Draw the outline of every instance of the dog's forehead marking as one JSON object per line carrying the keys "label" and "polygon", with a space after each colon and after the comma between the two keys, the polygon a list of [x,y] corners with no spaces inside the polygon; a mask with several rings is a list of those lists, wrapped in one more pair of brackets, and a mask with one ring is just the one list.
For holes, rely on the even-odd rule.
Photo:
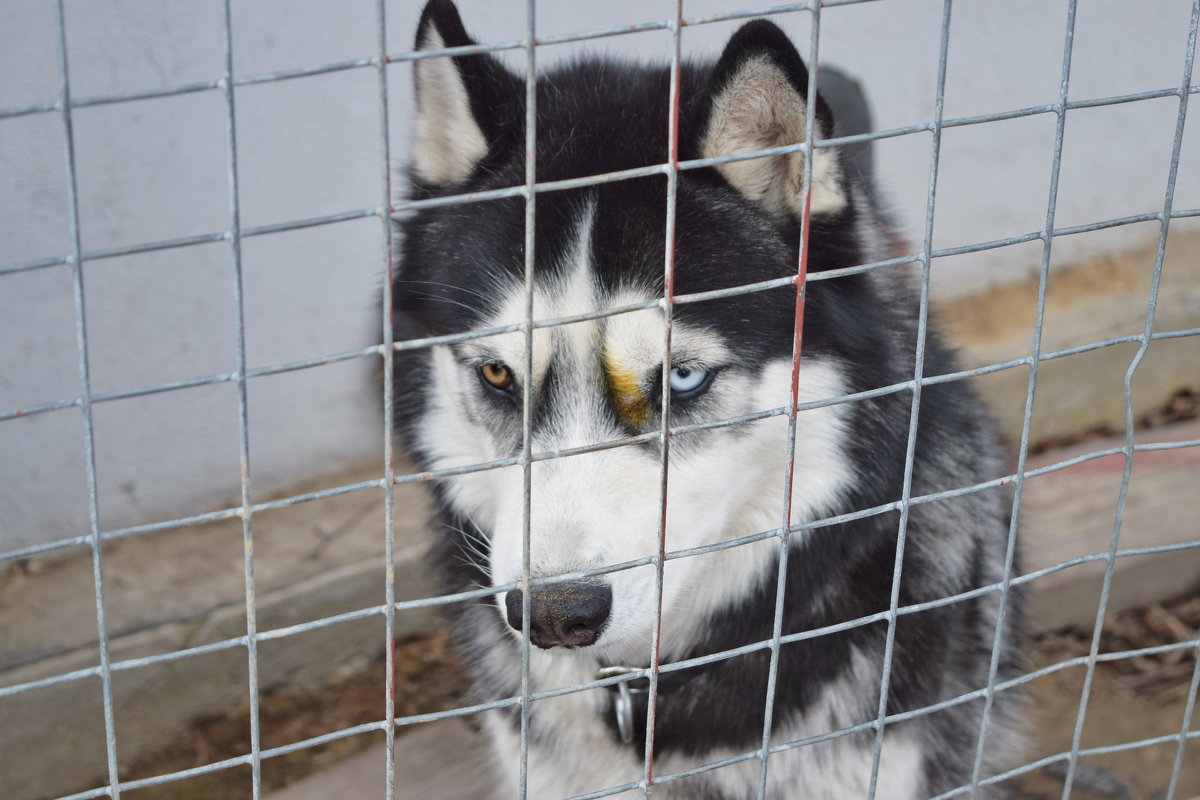
{"label": "dog's forehead marking", "polygon": [[[522,385],[539,385],[554,362],[581,389],[592,391],[602,387],[608,391],[621,420],[638,428],[649,420],[651,377],[664,361],[664,320],[661,308],[653,307],[533,330],[532,381],[525,377],[525,333],[512,332],[469,343],[466,350],[480,357],[497,358],[511,367]],[[540,281],[534,288],[534,318],[542,321],[649,302],[659,294],[654,288],[625,285],[610,291],[602,291],[591,256],[595,209],[595,200],[585,205],[575,226],[573,246],[550,280]],[[702,361],[710,364],[726,358],[729,353],[721,337],[708,329],[676,321],[672,333],[672,361]],[[522,323],[526,318],[526,296],[524,286],[515,282],[497,314],[487,321],[487,327]],[[602,370],[598,383],[588,378],[589,371]]]}
{"label": "dog's forehead marking", "polygon": [[[616,409],[624,422],[639,428],[648,421],[650,406],[648,391],[654,388],[647,384],[648,376],[663,363],[663,318],[660,309],[651,308],[632,311],[606,318],[604,326],[602,362]],[[623,289],[611,295],[609,307],[637,304],[652,298],[652,292]]]}
{"label": "dog's forehead marking", "polygon": [[615,354],[612,348],[606,344],[603,353],[603,362],[617,411],[623,420],[630,424],[641,427],[649,420],[649,400],[640,377]]}

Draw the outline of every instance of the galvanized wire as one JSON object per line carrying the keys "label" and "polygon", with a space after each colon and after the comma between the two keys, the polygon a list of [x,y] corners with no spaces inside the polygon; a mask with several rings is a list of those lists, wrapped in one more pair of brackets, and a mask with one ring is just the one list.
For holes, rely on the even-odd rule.
{"label": "galvanized wire", "polygon": [[524,389],[521,393],[522,438],[520,464],[522,469],[521,566],[521,614],[520,741],[518,798],[524,800],[528,797],[528,749],[532,693],[531,671],[532,599],[531,568],[532,424],[533,407],[534,289],[536,223],[536,194],[537,102],[536,20],[536,0],[526,0],[526,31],[522,45],[525,51],[525,148],[524,269],[523,273],[525,322],[524,331]]}
{"label": "galvanized wire", "polygon": [[72,251],[69,259],[72,269],[76,342],[80,387],[80,404],[83,420],[83,436],[88,502],[89,534],[86,538],[91,550],[97,629],[97,642],[104,722],[106,763],[109,787],[104,791],[114,800],[119,800],[119,779],[110,657],[110,646],[105,606],[105,590],[96,469],[94,423],[92,408],[89,356],[87,342],[85,297],[79,213],[78,184],[75,157],[68,49],[65,30],[65,13],[63,0],[56,0],[55,9],[58,32],[58,56],[61,118],[64,141],[64,157],[67,182],[68,218]]}
{"label": "galvanized wire", "polygon": [[1186,701],[1176,752],[1169,783],[1164,800],[1174,800],[1178,787],[1183,765],[1183,757],[1187,742],[1187,737],[1195,709],[1198,692],[1200,688],[1200,641],[1187,643],[1193,645],[1193,656],[1195,663]]}
{"label": "galvanized wire", "polygon": [[[1010,518],[1002,580],[1003,589],[1000,594],[988,672],[988,679],[973,765],[969,798],[974,800],[981,776],[988,733],[994,701],[996,680],[1005,637],[1014,635],[1006,626],[1008,615],[1008,592],[1015,556],[1025,482],[1024,476],[1028,455],[1039,372],[1052,247],[1054,239],[1049,236],[1043,239],[1042,257],[1039,274],[1034,327],[1031,348],[1031,359],[1018,453],[1018,464]],[[1057,200],[1066,121],[1075,26],[1076,0],[1068,0],[1055,136],[1047,205],[1045,230],[1053,230],[1057,207]]]}
{"label": "galvanized wire", "polygon": [[[1121,549],[1119,543],[1134,454],[1200,446],[1200,440],[1135,442],[1131,391],[1133,375],[1152,341],[1200,336],[1200,328],[1153,332],[1155,307],[1170,220],[1200,216],[1200,209],[1173,209],[1173,197],[1189,96],[1200,91],[1191,83],[1200,0],[1194,0],[1183,79],[1179,87],[1069,101],[1067,91],[1075,3],[1070,3],[1059,102],[953,119],[942,118],[951,0],[945,2],[934,118],[930,122],[815,142],[812,114],[804,143],[738,155],[680,161],[676,149],[678,105],[672,106],[669,158],[662,164],[562,181],[536,182],[536,48],[649,30],[669,30],[673,35],[672,102],[677,103],[681,27],[780,13],[809,12],[813,18],[809,102],[815,98],[820,9],[865,0],[828,0],[685,18],[678,0],[675,18],[536,39],[534,0],[526,0],[526,34],[521,40],[431,51],[386,53],[385,2],[377,1],[378,52],[370,57],[250,76],[233,75],[230,0],[223,1],[225,73],[213,80],[151,91],[76,98],[71,94],[62,0],[57,1],[60,95],[51,103],[0,110],[0,120],[42,113],[58,113],[64,129],[70,254],[0,265],[0,276],[67,265],[73,270],[80,395],[0,413],[0,421],[75,407],[83,414],[89,517],[89,534],[0,553],[0,563],[86,545],[92,557],[98,632],[98,665],[0,688],[1,697],[98,677],[103,697],[108,785],[69,796],[86,800],[250,764],[255,798],[261,795],[261,760],[378,730],[386,733],[388,798],[395,796],[394,739],[397,727],[518,706],[521,717],[520,795],[527,796],[529,714],[534,701],[645,678],[651,683],[642,780],[580,796],[577,800],[639,790],[648,798],[654,786],[758,758],[760,797],[765,799],[770,755],[852,734],[875,731],[870,794],[875,795],[885,726],[982,699],[984,707],[971,782],[935,799],[959,796],[1053,763],[1067,762],[1064,799],[1070,792],[1078,757],[1174,743],[1177,747],[1168,798],[1176,793],[1186,744],[1200,736],[1191,727],[1200,675],[1195,669],[1179,733],[1092,749],[1079,746],[1096,664],[1196,648],[1198,641],[1100,654],[1099,641],[1116,559],[1200,548],[1200,541]],[[670,363],[670,319],[673,306],[794,285],[800,302],[807,283],[919,262],[923,276],[918,341],[925,336],[931,260],[1037,241],[1044,242],[1033,344],[1027,357],[936,376],[923,376],[923,344],[917,347],[913,378],[892,386],[800,404],[794,387],[790,405],[696,425],[670,426],[668,402],[659,429],[642,435],[547,452],[532,451],[530,393],[523,400],[523,442],[521,456],[443,470],[397,475],[394,462],[392,361],[394,353],[510,332],[525,334],[527,375],[531,375],[534,330],[660,307],[665,316],[664,398]],[[925,235],[921,251],[868,264],[807,275],[802,262],[796,276],[687,295],[673,294],[674,201],[679,172],[768,155],[804,153],[804,198],[811,192],[811,160],[817,149],[924,133],[933,139]],[[902,497],[893,502],[813,521],[792,524],[790,506],[779,528],[705,546],[669,551],[665,541],[669,440],[680,433],[731,426],[776,416],[788,416],[788,501],[795,444],[795,416],[801,411],[898,393],[913,393]],[[780,555],[772,636],[767,640],[685,661],[660,665],[656,633],[650,667],[621,676],[550,690],[534,690],[529,674],[530,595],[537,586],[651,565],[655,568],[659,629],[665,562],[749,545],[774,538]],[[206,91],[221,92],[226,103],[230,226],[224,231],[85,252],[81,246],[72,118],[74,108],[140,101]],[[242,229],[239,216],[235,87],[358,69],[375,69],[379,87],[381,195],[378,207]],[[84,264],[125,255],[227,241],[233,250],[238,370],[136,389],[93,395],[90,385],[82,272]],[[390,174],[387,65],[426,58],[523,49],[525,57],[527,171],[524,184],[476,194],[394,202]],[[93,404],[224,382],[238,385],[241,506],[159,522],[103,531],[99,513],[92,419]],[[383,289],[382,345],[252,369],[246,366],[241,254],[242,238],[366,218],[381,219],[388,283]],[[523,322],[479,331],[391,343],[392,216],[420,209],[519,196],[526,202],[525,242],[526,314]],[[246,390],[250,378],[379,356],[385,372],[385,477],[255,504],[251,493]],[[108,541],[232,518],[242,519],[247,634],[152,656],[112,661],[105,612],[102,547]],[[664,297],[651,301],[550,319],[536,319],[533,304],[535,200],[538,193],[575,189],[650,175],[665,175],[668,191]],[[252,517],[257,512],[381,487],[385,493],[387,580],[383,604],[272,630],[256,629]],[[529,571],[530,504],[533,463],[650,441],[660,443],[662,515],[657,554],[567,575],[534,578]],[[395,598],[394,487],[520,464],[524,486],[522,576],[510,585],[398,602]],[[242,647],[248,651],[251,739],[249,754],[137,781],[119,781],[111,675]],[[985,242],[934,250],[932,232],[940,136],[945,129],[1041,115],[1056,114],[1057,128],[1049,204],[1044,229]],[[256,643],[377,616],[384,617],[388,647],[384,718],[277,748],[260,748]],[[521,689],[512,697],[429,714],[396,717],[393,699],[395,613],[486,598],[517,589],[524,592]],[[1176,96],[1180,106],[1163,210],[1055,229],[1055,198],[1066,114],[1071,110]],[[1053,238],[1153,221],[1161,226],[1144,331],[1047,352],[1040,349],[1046,284]],[[926,495],[910,493],[921,387],[1024,367],[1031,368],[1017,468],[1011,475]],[[762,743],[758,749],[674,773],[653,773],[654,688],[661,674],[762,651],[771,657]],[[796,533],[895,511],[901,512],[889,610],[813,630],[783,635],[782,607],[788,541]],[[772,743],[773,702],[781,646],[881,622],[889,625],[878,715],[868,722],[790,742]],[[1002,580],[948,597],[901,607],[898,594],[909,508],[1015,483],[1013,517]],[[889,715],[886,707],[895,629],[899,617],[957,603],[996,592],[1001,608],[987,686],[927,707]],[[1031,469],[1026,462],[1039,363],[1132,342],[1140,345],[1125,376],[1126,443]],[[1125,461],[1110,548],[1013,576],[1013,550],[1024,480],[1119,454]],[[1090,653],[997,682],[997,659],[1009,589],[1081,564],[1101,562],[1106,567]],[[986,777],[980,771],[993,696],[1078,665],[1087,669],[1071,750]],[[793,384],[801,352],[798,323]]]}
{"label": "galvanized wire", "polygon": [[[394,348],[384,346],[378,349],[382,359],[384,504],[385,616],[384,747],[386,800],[394,800],[396,788],[395,757],[396,600],[395,492],[394,371]],[[381,177],[381,207],[389,207],[392,199],[387,43],[386,0],[376,0],[375,12],[379,55],[373,60],[377,71],[380,161],[378,167]],[[394,340],[393,293],[395,247],[393,239],[394,228],[389,217],[385,216],[381,220],[382,261],[386,264],[386,280],[381,288],[382,342],[389,343]]]}
{"label": "galvanized wire", "polygon": [[[157,655],[114,662],[111,671],[127,670],[204,654],[245,644],[245,637],[236,637],[223,641]],[[258,641],[281,638],[386,612],[385,606],[376,606],[258,633]],[[399,611],[438,606],[482,598],[517,588],[519,583],[510,584],[433,597],[397,602],[394,607]],[[773,529],[719,543],[667,552],[666,559],[671,560],[716,552],[779,537],[783,531]],[[609,574],[653,563],[652,556],[592,569],[532,579],[532,585],[536,586]],[[900,503],[895,502],[848,514],[791,525],[788,530],[793,533],[821,528],[896,510]],[[1038,477],[1067,469],[1101,458],[1124,454],[1125,447],[1114,447],[1087,453],[1025,472],[1025,477]],[[915,613],[953,604],[999,590],[1003,584],[995,583],[943,598],[900,607],[897,614]],[[940,501],[1013,483],[1016,476],[1012,474],[971,486],[910,498],[910,505]],[[0,697],[97,675],[100,668],[85,668],[49,678],[0,688]],[[1105,552],[1082,555],[1014,578],[1010,582],[1017,586],[1078,565],[1107,560]],[[1179,543],[1120,549],[1116,557],[1151,555],[1200,548],[1200,540]],[[1135,446],[1135,452],[1150,452],[1200,447],[1200,439],[1171,442],[1146,443]],[[816,631],[816,635],[824,635],[886,619],[890,612],[880,613]],[[812,637],[810,632],[782,637],[781,642],[790,643]],[[666,672],[683,665],[706,663],[688,661],[662,665],[661,671]],[[752,652],[767,643],[759,643],[742,652]]]}
{"label": "galvanized wire", "polygon": [[660,378],[661,414],[658,439],[660,464],[659,499],[660,510],[657,535],[657,551],[651,560],[655,570],[654,605],[656,617],[649,661],[642,787],[644,800],[650,800],[652,795],[657,697],[660,670],[664,584],[667,544],[671,399],[672,347],[678,178],[680,106],[681,37],[683,20],[683,0],[676,0],[675,17],[670,28],[673,46],[670,66],[667,131],[668,161],[664,235],[662,316],[663,322],[663,353]]}
{"label": "galvanized wire", "polygon": [[[194,768],[121,783],[118,788],[126,790],[164,784],[250,763],[251,756],[245,755]],[[263,750],[260,756],[265,759],[284,755],[342,739],[382,729],[386,721],[358,725],[279,747]],[[450,718],[467,716],[521,704],[522,697],[514,697],[440,712],[397,718],[396,725],[410,725]],[[1080,750],[1080,755],[1092,755],[1148,747],[1200,738],[1200,729],[1103,747]],[[777,753],[872,730],[876,725],[875,720],[853,726],[771,746],[771,753]],[[996,685],[997,691],[1006,691],[1040,678],[1090,663],[1090,655],[1061,661]],[[760,750],[750,752],[655,777],[655,784],[663,784],[760,757]],[[1194,641],[1100,654],[1094,660],[1098,662],[1109,662],[1163,654],[1196,647]],[[606,686],[625,681],[648,677],[649,669],[603,680],[534,693],[530,696],[533,701]],[[934,705],[888,716],[885,725],[909,720],[981,698],[986,690],[980,689]],[[980,781],[979,786],[986,786],[1068,758],[1069,750]],[[733,657],[753,651],[740,648],[735,651],[664,665],[660,671],[667,672]],[[576,797],[571,799],[610,796],[631,789],[641,788],[643,783],[639,781]],[[95,789],[58,800],[81,800],[107,795],[107,789]],[[971,788],[961,787],[938,796],[942,798],[957,797]],[[821,630],[806,638],[827,635],[831,631]],[[759,644],[765,649],[771,642],[765,641]]]}
{"label": "galvanized wire", "polygon": [[[810,148],[805,154],[801,185],[801,206],[804,210],[800,222],[797,270],[794,281],[796,291],[791,358],[790,397],[786,443],[782,532],[776,545],[778,559],[767,685],[764,700],[764,716],[760,754],[758,799],[766,800],[768,781],[769,762],[782,635],[787,574],[792,540],[790,527],[793,513],[793,495],[800,375],[811,225],[810,212],[815,149]],[[809,65],[805,104],[806,105],[804,142],[816,142],[817,94],[820,23],[820,3],[812,9],[809,51]]]}
{"label": "galvanized wire", "polygon": [[[947,382],[1031,365],[1036,361],[1052,360],[1112,346],[1143,341],[1142,334],[1111,337],[1030,357],[1018,358],[970,369],[922,378],[925,385]],[[93,404],[236,380],[238,373],[224,373],[138,389],[91,395],[89,402]],[[225,519],[240,514],[240,509],[231,508],[199,515],[102,532],[102,539],[113,539]],[[246,370],[248,378],[310,368],[363,356],[382,353],[386,346],[375,346],[335,355]],[[880,396],[910,389],[915,382],[907,381],[871,390],[801,404],[797,410],[806,410]],[[379,481],[369,481],[254,505],[252,510],[261,511],[376,486]],[[778,407],[702,424],[672,428],[670,435],[738,424],[788,413],[787,407]],[[456,468],[398,476],[396,483],[422,481],[514,464],[510,458]],[[0,561],[27,558],[54,550],[85,544],[89,537],[80,536],[0,553]],[[651,433],[624,439],[532,455],[534,460],[561,457],[642,442],[658,434]],[[82,397],[0,413],[0,421],[81,406]],[[603,312],[536,321],[534,328],[554,326],[594,318]],[[480,338],[480,332],[416,340],[423,346]],[[1151,340],[1198,336],[1200,328],[1153,332]],[[733,287],[726,290],[703,293],[705,298],[743,293],[748,287]],[[750,290],[792,284],[795,278],[788,278],[750,286]],[[487,329],[482,335],[522,330],[523,324]],[[615,314],[657,306],[658,301],[621,308]],[[676,304],[696,301],[699,295],[679,295],[675,299]],[[1165,218],[1157,215],[1139,215],[1136,221]],[[410,349],[407,341],[397,343],[395,350]],[[1190,212],[1176,212],[1170,218],[1195,215]],[[825,273],[815,273],[808,280],[824,279]],[[1043,238],[1035,233],[1029,239]],[[907,258],[885,263],[899,263]]]}
{"label": "galvanized wire", "polygon": [[[67,107],[80,107],[138,101],[219,89],[221,85],[218,79],[152,90],[102,95],[0,109],[0,120],[34,114],[60,111]],[[282,81],[375,66],[378,58],[368,57],[238,77],[234,85],[239,86]],[[526,38],[495,43],[406,52],[383,56],[384,63],[395,63],[447,56],[466,55],[524,49],[527,45]],[[669,29],[673,22],[658,20],[544,37],[537,41],[537,46],[571,43],[648,31]],[[683,19],[682,24],[692,26],[744,19],[771,14],[780,14],[811,9],[816,4],[807,2],[768,6]],[[821,0],[820,5],[826,7],[859,4],[875,0]]]}
{"label": "galvanized wire", "polygon": [[250,464],[246,345],[241,239],[236,106],[233,81],[233,45],[231,0],[224,0],[222,8],[222,22],[224,41],[225,74],[219,84],[224,96],[226,112],[227,183],[230,215],[230,242],[233,267],[233,290],[235,317],[237,370],[234,376],[237,389],[242,531],[243,536],[244,584],[249,707],[251,786],[253,800],[260,800],[262,793],[257,632],[257,612],[254,574],[253,505]]}
{"label": "galvanized wire", "polygon": [[[1065,778],[1062,799],[1068,800],[1073,786],[1095,670],[1095,657],[1099,650],[1115,566],[1114,554],[1118,550],[1133,466],[1135,439],[1135,427],[1133,407],[1133,378],[1151,343],[1165,252],[1187,113],[1189,95],[1185,92],[1180,95],[1176,126],[1163,203],[1163,211],[1141,345],[1131,361],[1124,378],[1126,444],[1122,476],[1109,550],[1094,625],[1090,653],[1093,658],[1087,665]],[[1181,85],[1186,88],[1191,83],[1200,13],[1200,0],[1193,0],[1193,4]],[[1182,739],[1178,756],[1182,756]]]}
{"label": "galvanized wire", "polygon": [[[921,403],[929,309],[929,294],[932,266],[928,254],[921,261],[921,280],[909,422],[896,545],[890,591],[889,609],[878,703],[868,800],[874,800],[878,787],[878,777],[885,734],[885,723],[890,687],[904,555],[906,545]],[[952,4],[950,0],[944,0],[934,109],[923,250],[925,254],[931,253],[936,200]]]}
{"label": "galvanized wire", "polygon": [[[1200,209],[1182,209],[1164,216],[1161,212],[1144,213],[1052,230],[1041,230],[995,240],[933,250],[927,255],[931,259],[981,252],[1037,240],[1086,233],[1139,223],[1200,216]],[[237,380],[237,373],[221,373],[141,388],[92,395],[91,403],[105,402]],[[246,374],[251,378],[316,367],[380,353],[387,345],[377,345],[319,357],[249,369]],[[460,333],[404,340],[391,345],[396,351],[428,348],[440,344],[450,344],[524,330],[525,323],[513,323]],[[688,304],[794,285],[796,276],[782,278],[675,296],[675,304]],[[534,319],[534,328],[544,328],[609,317],[657,307],[658,299],[554,318]],[[927,254],[923,251],[909,255],[894,257],[861,265],[809,274],[805,281],[828,280],[924,260]],[[81,405],[82,398],[74,397],[0,413],[0,421],[39,414]],[[372,215],[355,212],[355,216],[338,215],[270,226],[270,231],[264,228],[246,229],[242,237]],[[133,246],[139,252],[198,243],[192,240]],[[124,254],[135,250],[128,248],[82,255],[84,261]],[[1098,346],[1141,340],[1140,337],[1115,337],[1095,342]],[[227,233],[194,238],[205,242],[228,240],[232,235]],[[62,258],[47,266],[64,265],[70,259]]]}
{"label": "galvanized wire", "polygon": [[[102,531],[100,535],[102,542],[235,518],[243,513],[241,508],[228,508],[180,518]],[[375,479],[252,504],[251,511],[259,512],[383,486],[383,481]],[[395,476],[394,484],[425,482],[518,464],[517,458],[506,458],[469,465]],[[535,453],[530,457],[535,461],[561,458],[602,450],[633,445],[657,438],[657,431],[642,435],[558,450]],[[1031,365],[1033,358],[1023,357],[980,367],[925,377],[921,382],[926,386],[1000,372]],[[670,428],[670,435],[727,427],[790,413],[788,407],[776,407],[720,420]],[[798,412],[882,396],[911,389],[914,381],[907,381],[880,388],[803,403],[796,407]],[[1117,345],[1140,342],[1142,334],[1118,336],[1039,354],[1038,361],[1059,359]],[[0,561],[25,559],[89,543],[89,536],[78,536],[0,553]],[[176,385],[165,385],[131,392],[93,396],[91,402],[168,391]],[[1200,328],[1154,332],[1151,341],[1200,336]],[[248,371],[250,376],[305,367],[291,364]],[[15,417],[42,412],[41,408],[13,412],[8,416]],[[77,399],[63,402],[53,410],[79,405],[81,401]],[[214,377],[210,382],[233,380],[231,374]],[[361,353],[375,353],[381,348],[367,348]],[[316,363],[329,363],[319,358]]]}
{"label": "galvanized wire", "polygon": [[[390,212],[395,213],[426,208],[477,202],[524,195],[528,190],[524,185],[462,195],[449,195],[426,199],[394,202],[386,212],[384,208],[366,208],[311,218],[244,228],[241,233],[243,238],[351,220]],[[226,231],[102,249],[82,254],[83,260],[93,260],[224,240],[232,234]],[[536,192],[563,190],[665,173],[670,168],[666,163],[644,167],[594,175],[581,178],[540,183],[533,186]],[[1166,97],[1200,93],[1200,84],[1183,88],[1161,89],[1068,102],[1066,108],[1070,110],[1119,104]],[[676,167],[680,170],[701,169],[719,164],[797,152],[807,152],[808,142],[733,155],[680,161]],[[818,148],[830,148],[932,131],[932,123],[925,123],[822,140],[812,145]],[[945,120],[942,129],[1028,117],[1057,112],[1057,103]],[[68,257],[52,257],[0,265],[0,274],[48,268],[68,264]],[[992,246],[1002,246],[1038,238],[1039,234],[1028,234],[998,241]],[[957,248],[934,252],[933,256],[958,254]],[[1200,210],[1176,212],[1174,216],[1196,216]],[[1148,221],[1156,216],[1140,217],[1127,222]],[[56,103],[41,110],[57,108]]]}
{"label": "galvanized wire", "polygon": [[[103,542],[229,519],[241,516],[242,508],[228,508],[196,515],[104,531],[99,535]],[[383,486],[384,480],[370,480],[252,504],[251,512],[271,510]],[[394,484],[426,482],[518,464],[514,457],[481,463],[401,475],[394,477]],[[532,461],[548,460],[632,445],[658,438],[657,431],[636,436],[581,446],[531,454]],[[670,435],[727,427],[788,414],[788,407],[777,407],[719,420],[670,428]],[[1030,365],[1033,361],[1027,357],[957,372],[925,377],[921,382],[925,385],[945,383],[976,376],[990,374]],[[876,389],[799,404],[797,410],[802,411],[882,396],[910,389],[914,382],[906,381]],[[79,536],[0,553],[0,561],[30,558],[56,551],[87,544],[91,539],[87,536]],[[1142,335],[1120,336],[1041,354],[1040,361],[1062,358],[1112,346],[1142,341]],[[1200,336],[1200,328],[1156,332],[1150,336],[1151,341]],[[1016,478],[1015,472],[1007,477],[973,487],[967,487],[965,491],[980,491]],[[1123,447],[1088,454],[1095,457],[1124,452]],[[914,503],[928,498],[945,499],[945,492],[912,499]],[[1158,449],[1157,444],[1139,445],[1137,449]],[[878,509],[893,510],[892,503]],[[1025,475],[1036,475],[1045,472],[1036,470]]]}

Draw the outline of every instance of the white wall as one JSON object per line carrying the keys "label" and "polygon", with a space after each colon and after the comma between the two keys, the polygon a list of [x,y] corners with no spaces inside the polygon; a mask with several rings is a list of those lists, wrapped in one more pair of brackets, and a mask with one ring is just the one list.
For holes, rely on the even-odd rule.
{"label": "white wall", "polygon": [[[167,98],[75,109],[74,122],[82,248],[87,251],[226,230],[229,225],[223,94],[208,91]],[[377,206],[381,194],[375,73],[370,68],[237,89],[241,224],[253,226]],[[236,369],[231,247],[219,242],[84,263],[92,392],[114,392]],[[239,503],[236,385],[222,384],[95,405],[95,438],[101,526],[110,529]],[[370,345],[377,335],[382,242],[378,218],[245,239],[243,249],[247,360],[252,368]],[[369,358],[249,382],[251,466],[256,499],[308,479],[332,482],[341,466],[380,457],[381,412],[371,390]],[[72,90],[76,97],[155,89],[212,80],[224,70],[220,0],[65,0]],[[935,229],[935,248],[1037,231],[1044,223],[1054,132],[1052,114],[945,131]],[[948,118],[1051,103],[1058,95],[1066,0],[997,0],[955,4],[944,110]],[[1161,209],[1178,102],[1169,98],[1069,113],[1056,224],[1065,226]],[[942,3],[932,0],[887,0],[822,11],[820,61],[839,66],[867,86],[880,129],[927,122],[932,115]],[[73,408],[0,423],[0,551],[87,533],[81,412]],[[1078,100],[1180,85],[1190,2],[1083,0],[1078,11],[1070,97]],[[0,412],[77,396],[79,388],[70,268],[57,267],[0,276]],[[0,266],[70,253],[62,126],[57,113],[40,113],[0,121]],[[234,0],[235,70],[240,76],[374,55],[374,0]],[[59,83],[53,4],[40,0],[6,0],[0,39],[0,109],[54,101]],[[880,141],[876,156],[883,185],[901,221],[921,240],[931,137],[926,133]],[[1037,243],[936,262],[934,289],[945,296],[1027,276],[1041,258]],[[665,18],[673,12],[670,0],[541,3],[538,32],[546,35]],[[521,37],[525,5],[517,0],[461,0],[466,26],[485,42]],[[547,65],[582,50],[667,59],[671,36],[657,31],[544,49],[538,57]],[[1158,232],[1153,223],[1055,241],[1055,263],[1142,241]],[[393,167],[403,160],[410,122],[410,66],[390,66]],[[1187,134],[1175,206],[1200,207],[1200,122]],[[390,0],[389,51],[406,50],[421,6],[413,0]],[[698,58],[715,54],[737,23],[686,27],[684,53]],[[688,16],[755,6],[746,0],[688,0]],[[807,13],[776,18],[805,47],[809,37]]]}

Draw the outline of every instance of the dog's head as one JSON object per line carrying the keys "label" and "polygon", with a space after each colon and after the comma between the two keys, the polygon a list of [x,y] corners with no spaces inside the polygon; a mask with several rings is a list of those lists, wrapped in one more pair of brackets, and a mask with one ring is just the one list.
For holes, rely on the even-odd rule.
{"label": "dog's head", "polygon": [[[431,336],[501,328],[501,332],[422,350],[398,368],[397,383],[411,405],[410,444],[430,470],[503,461],[507,466],[455,476],[441,483],[443,499],[456,516],[465,556],[494,587],[522,578],[526,532],[531,577],[573,576],[536,585],[531,598],[532,641],[540,647],[595,646],[603,659],[645,662],[661,603],[666,643],[709,610],[775,575],[766,567],[777,554],[778,539],[687,557],[667,557],[660,599],[654,563],[663,534],[668,554],[774,529],[829,508],[852,481],[844,406],[826,406],[797,413],[793,469],[789,475],[789,407],[839,394],[856,382],[843,365],[877,346],[877,331],[844,311],[859,291],[852,280],[811,292],[804,327],[804,367],[795,371],[796,286],[802,221],[809,213],[808,267],[826,269],[861,263],[860,210],[835,149],[816,149],[809,203],[804,192],[805,153],[795,150],[680,172],[672,199],[665,171],[582,187],[562,184],[538,191],[530,228],[522,196],[478,201],[481,192],[524,185],[529,162],[540,184],[670,162],[671,71],[588,60],[543,74],[537,85],[536,159],[526,158],[524,82],[487,54],[460,53],[414,61],[417,108],[411,166],[415,199],[473,193],[474,202],[424,208],[405,219],[395,308]],[[808,71],[782,30],[761,19],[741,27],[712,68],[684,65],[679,76],[679,159],[727,156],[802,143],[811,121],[819,139],[831,136],[832,117],[825,103],[807,104]],[[421,18],[415,45],[419,51],[474,47],[452,2],[431,0]],[[521,627],[521,593],[496,596],[498,623]],[[770,290],[705,299],[698,293],[775,280]],[[664,483],[660,429],[666,408],[671,430]],[[526,233],[533,234],[532,293],[526,291]],[[669,323],[662,299],[668,271],[673,277]],[[531,310],[536,321],[530,353],[523,325]],[[585,452],[564,452],[632,438],[634,442]],[[757,413],[760,419],[723,426],[715,423]],[[634,566],[600,575],[598,569],[630,562]],[[521,466],[526,434],[533,463]]]}

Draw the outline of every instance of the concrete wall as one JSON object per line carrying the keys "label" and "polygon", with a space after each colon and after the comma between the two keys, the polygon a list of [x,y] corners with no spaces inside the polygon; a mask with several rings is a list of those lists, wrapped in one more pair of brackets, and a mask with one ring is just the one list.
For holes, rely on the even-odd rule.
{"label": "concrete wall", "polygon": [[[81,239],[85,252],[228,229],[224,96],[207,91],[175,97],[76,109],[74,116]],[[374,70],[362,69],[237,89],[242,225],[253,226],[377,206],[381,176]],[[218,243],[85,262],[87,333],[93,392],[112,392],[235,370],[236,356],[231,248]],[[110,529],[238,504],[238,403],[233,383],[97,404],[95,438],[101,526]],[[382,246],[381,223],[372,218],[247,239],[243,248],[247,361],[254,367],[354,349],[375,341]],[[250,447],[255,498],[380,458],[381,411],[368,388],[372,362],[359,360],[249,382]],[[72,91],[76,97],[161,88],[214,79],[223,71],[222,4],[216,0],[65,0]],[[1044,222],[1054,131],[1052,114],[945,131],[934,238],[936,248],[1036,231]],[[945,110],[948,118],[1044,104],[1057,99],[1066,2],[1016,1],[958,4],[954,7]],[[1178,102],[1167,98],[1070,113],[1056,220],[1060,227],[1160,209]],[[839,66],[868,87],[879,129],[923,123],[932,115],[942,3],[891,1],[823,10],[819,61]],[[81,411],[72,408],[0,423],[0,552],[87,532]],[[0,412],[79,395],[71,270],[59,267],[0,276]],[[1171,87],[1180,84],[1190,2],[1167,0],[1152,4],[1089,0],[1078,11],[1071,85],[1072,100]],[[0,265],[70,253],[62,127],[57,114],[42,113],[0,120]],[[234,0],[234,70],[242,76],[375,54],[374,0]],[[55,100],[59,82],[53,5],[42,0],[8,0],[0,32],[0,109]],[[880,176],[900,220],[921,239],[931,136],[926,133],[885,140],[876,147]],[[937,262],[934,290],[944,297],[1026,278],[1039,261],[1040,247],[1024,246]],[[674,4],[661,0],[541,4],[538,31],[544,35],[666,18]],[[521,36],[523,3],[462,0],[467,27],[486,42]],[[584,50],[662,59],[670,53],[669,33],[650,32],[542,50],[547,65]],[[1158,227],[1142,225],[1055,242],[1055,264],[1143,243]],[[411,107],[409,65],[391,66],[393,167],[404,159]],[[1186,136],[1176,207],[1200,207],[1200,122]],[[687,56],[712,56],[737,24],[687,27],[682,43]],[[404,0],[389,3],[389,50],[407,48],[420,4]],[[690,0],[689,16],[752,6],[747,0]],[[801,42],[807,42],[809,17],[801,12],[777,18]]]}

